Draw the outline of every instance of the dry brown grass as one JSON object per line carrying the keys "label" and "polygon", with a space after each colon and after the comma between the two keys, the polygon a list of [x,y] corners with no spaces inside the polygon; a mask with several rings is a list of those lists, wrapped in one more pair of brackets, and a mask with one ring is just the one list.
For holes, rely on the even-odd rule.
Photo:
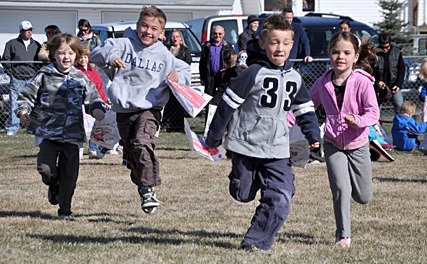
{"label": "dry brown grass", "polygon": [[56,208],[47,202],[47,187],[43,185],[35,168],[35,156],[37,152],[30,136],[20,133],[14,137],[1,136],[0,207],[0,263],[426,263],[427,233],[427,197],[426,187],[427,157],[408,153],[395,153],[396,161],[390,164],[382,160],[374,163],[374,200],[366,206],[352,203],[353,244],[349,250],[340,250],[334,247],[334,224],[331,197],[324,165],[311,165],[304,169],[295,169],[297,192],[293,201],[291,213],[285,225],[280,231],[271,251],[261,254],[249,254],[238,250],[238,246],[247,228],[258,202],[243,204],[234,201],[228,194],[228,182],[227,175],[230,169],[230,162],[225,160],[215,164],[188,151],[185,135],[177,133],[161,133],[157,153],[160,158],[163,183],[157,190],[161,205],[153,215],[144,214],[140,208],[136,187],[131,183],[128,170],[122,165],[119,156],[110,155],[99,161],[84,159],[81,165],[80,176],[73,202],[74,221],[56,220]]}

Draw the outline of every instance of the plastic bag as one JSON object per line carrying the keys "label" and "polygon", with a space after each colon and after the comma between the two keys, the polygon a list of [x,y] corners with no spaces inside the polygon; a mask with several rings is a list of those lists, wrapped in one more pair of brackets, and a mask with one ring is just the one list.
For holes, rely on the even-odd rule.
{"label": "plastic bag", "polygon": [[170,89],[173,94],[177,99],[184,109],[190,116],[195,117],[199,114],[212,98],[210,95],[203,93],[197,91],[191,88],[179,83],[168,80],[168,82]]}
{"label": "plastic bag", "polygon": [[94,125],[92,129],[90,140],[94,143],[109,149],[113,149],[119,143],[120,137],[116,121],[116,114],[113,110],[108,110],[105,114],[105,118],[100,121],[96,120]]}

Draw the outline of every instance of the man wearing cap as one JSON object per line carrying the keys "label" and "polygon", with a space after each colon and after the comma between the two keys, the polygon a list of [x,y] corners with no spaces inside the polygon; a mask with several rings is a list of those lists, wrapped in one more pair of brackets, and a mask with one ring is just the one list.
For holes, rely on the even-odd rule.
{"label": "man wearing cap", "polygon": [[[6,72],[11,78],[9,86],[10,89],[9,94],[9,116],[5,128],[7,135],[13,135],[19,130],[19,120],[14,113],[14,112],[17,107],[17,100],[18,96],[21,91],[37,72],[39,66],[31,63],[10,63],[2,62]],[[7,42],[3,54],[2,61],[10,61],[14,62],[23,61],[38,61],[37,57],[41,47],[40,43],[32,39],[33,25],[28,21],[22,21],[19,25],[20,33],[18,37]]]}
{"label": "man wearing cap", "polygon": [[239,35],[238,44],[239,51],[241,51],[246,50],[247,44],[248,41],[252,39],[257,39],[259,38],[256,33],[259,26],[259,20],[258,16],[254,15],[250,15],[247,20],[247,26],[245,30]]}

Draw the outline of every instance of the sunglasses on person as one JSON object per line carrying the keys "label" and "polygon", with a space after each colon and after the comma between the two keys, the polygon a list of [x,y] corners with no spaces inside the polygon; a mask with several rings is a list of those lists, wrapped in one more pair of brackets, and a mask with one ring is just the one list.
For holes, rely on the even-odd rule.
{"label": "sunglasses on person", "polygon": [[89,33],[89,28],[79,28],[79,30],[83,33]]}
{"label": "sunglasses on person", "polygon": [[380,47],[382,50],[386,50],[390,49],[391,44],[390,46],[390,44],[385,44],[387,45],[380,45]]}
{"label": "sunglasses on person", "polygon": [[214,35],[217,36],[215,35],[221,36],[223,34],[220,32],[214,32],[213,35]]}

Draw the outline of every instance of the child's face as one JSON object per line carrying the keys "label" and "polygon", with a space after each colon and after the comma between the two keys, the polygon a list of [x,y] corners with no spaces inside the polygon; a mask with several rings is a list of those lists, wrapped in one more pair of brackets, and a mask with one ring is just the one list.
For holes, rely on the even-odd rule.
{"label": "child's face", "polygon": [[357,61],[359,55],[355,50],[353,44],[349,41],[343,40],[339,40],[335,46],[331,48],[330,54],[330,58],[331,62],[333,68],[336,73],[342,73],[352,71],[354,65]]}
{"label": "child's face", "polygon": [[87,55],[83,54],[79,60],[78,59],[78,64],[81,66],[86,67],[88,65],[89,61],[89,59]]}
{"label": "child's face", "polygon": [[293,45],[292,35],[292,31],[288,30],[273,30],[268,32],[267,32],[264,38],[259,40],[259,45],[260,43],[261,48],[265,50],[267,56],[272,63],[277,66],[283,66],[288,58]]}
{"label": "child's face", "polygon": [[137,23],[137,30],[138,36],[142,43],[146,46],[150,46],[154,44],[159,38],[163,33],[164,30],[160,22],[159,22],[158,18],[148,16],[144,16],[142,20]]}
{"label": "child's face", "polygon": [[55,51],[54,57],[56,64],[58,70],[62,72],[69,72],[74,64],[76,59],[76,54],[71,48],[68,44],[64,43]]}

